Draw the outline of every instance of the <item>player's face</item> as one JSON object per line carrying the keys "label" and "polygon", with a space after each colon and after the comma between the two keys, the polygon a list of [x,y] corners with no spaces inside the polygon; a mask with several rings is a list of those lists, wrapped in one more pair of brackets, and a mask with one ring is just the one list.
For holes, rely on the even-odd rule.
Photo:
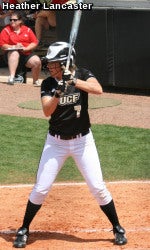
{"label": "player's face", "polygon": [[49,68],[50,75],[51,77],[56,78],[61,80],[62,76],[62,71],[61,66],[59,62],[50,62],[47,64],[48,70]]}

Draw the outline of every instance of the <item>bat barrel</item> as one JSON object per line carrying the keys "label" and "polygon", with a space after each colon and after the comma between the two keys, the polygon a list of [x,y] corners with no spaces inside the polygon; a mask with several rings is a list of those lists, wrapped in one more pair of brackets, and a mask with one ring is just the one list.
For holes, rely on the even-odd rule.
{"label": "bat barrel", "polygon": [[[74,13],[74,14],[71,30],[69,40],[69,49],[67,61],[66,66],[66,70],[70,69],[69,68],[71,55],[72,53],[72,51],[74,47],[76,40],[79,28],[80,21],[82,12],[81,10],[76,10]],[[78,4],[83,2],[83,0],[77,0],[77,2]]]}

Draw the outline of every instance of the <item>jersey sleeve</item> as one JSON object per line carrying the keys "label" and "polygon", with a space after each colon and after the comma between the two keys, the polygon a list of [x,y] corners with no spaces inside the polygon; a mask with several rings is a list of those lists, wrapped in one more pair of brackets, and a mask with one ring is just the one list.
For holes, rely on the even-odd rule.
{"label": "jersey sleeve", "polygon": [[80,68],[82,69],[78,69],[76,75],[77,73],[76,77],[80,79],[85,81],[89,78],[93,77],[96,78],[92,72],[91,71],[84,68]]}
{"label": "jersey sleeve", "polygon": [[48,79],[43,80],[43,81],[41,85],[41,98],[45,96],[50,96],[50,97],[54,96],[55,91],[56,87],[56,85],[54,81],[55,80],[50,77],[46,78]]}

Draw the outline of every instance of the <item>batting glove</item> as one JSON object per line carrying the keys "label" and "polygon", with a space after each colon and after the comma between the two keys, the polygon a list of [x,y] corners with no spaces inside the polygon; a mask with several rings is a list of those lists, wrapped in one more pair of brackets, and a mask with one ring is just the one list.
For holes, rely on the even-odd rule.
{"label": "batting glove", "polygon": [[66,82],[65,83],[62,79],[60,82],[59,80],[55,93],[55,97],[58,98],[62,96],[63,96],[66,91],[67,87]]}
{"label": "batting glove", "polygon": [[76,82],[76,78],[74,78],[71,72],[72,71],[66,70],[65,70],[62,76],[63,81],[67,82],[67,84],[75,86]]}
{"label": "batting glove", "polygon": [[63,72],[62,79],[65,81],[69,81],[73,79],[73,76],[71,72],[72,71],[66,70]]}

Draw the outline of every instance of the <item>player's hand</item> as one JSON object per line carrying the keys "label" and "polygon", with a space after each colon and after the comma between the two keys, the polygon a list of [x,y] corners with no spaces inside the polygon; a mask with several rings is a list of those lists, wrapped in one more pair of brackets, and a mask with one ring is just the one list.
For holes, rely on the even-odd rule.
{"label": "player's hand", "polygon": [[67,70],[66,69],[63,73],[62,77],[63,81],[68,81],[66,82],[73,80],[73,76],[71,72],[72,71]]}
{"label": "player's hand", "polygon": [[62,77],[63,81],[67,82],[67,84],[72,85],[74,85],[75,87],[76,82],[76,78],[74,78],[71,72],[72,71],[67,70],[66,69],[63,73]]}
{"label": "player's hand", "polygon": [[60,97],[63,96],[66,91],[67,87],[67,85],[65,81],[61,80],[60,82],[59,80],[56,90],[55,95],[56,97]]}

